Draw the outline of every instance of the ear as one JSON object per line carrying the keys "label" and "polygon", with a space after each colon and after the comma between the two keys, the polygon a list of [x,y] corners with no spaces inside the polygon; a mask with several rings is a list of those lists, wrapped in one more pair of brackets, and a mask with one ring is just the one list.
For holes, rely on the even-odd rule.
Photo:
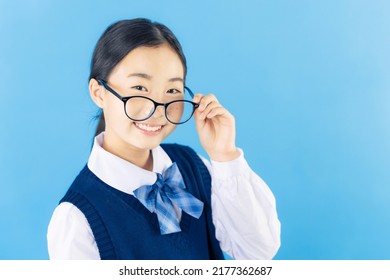
{"label": "ear", "polygon": [[104,102],[105,91],[103,86],[99,85],[98,81],[95,79],[91,79],[89,83],[89,90],[91,98],[98,107],[103,108]]}

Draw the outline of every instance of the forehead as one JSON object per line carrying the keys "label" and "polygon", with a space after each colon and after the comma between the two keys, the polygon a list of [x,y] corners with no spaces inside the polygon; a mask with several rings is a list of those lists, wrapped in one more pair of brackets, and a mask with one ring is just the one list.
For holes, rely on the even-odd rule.
{"label": "forehead", "polygon": [[123,77],[127,76],[133,73],[144,73],[157,78],[165,78],[170,79],[173,77],[179,77],[184,78],[184,67],[177,53],[167,44],[164,44],[156,47],[147,47],[143,46],[135,49],[128,53],[124,58],[114,69],[112,75]]}

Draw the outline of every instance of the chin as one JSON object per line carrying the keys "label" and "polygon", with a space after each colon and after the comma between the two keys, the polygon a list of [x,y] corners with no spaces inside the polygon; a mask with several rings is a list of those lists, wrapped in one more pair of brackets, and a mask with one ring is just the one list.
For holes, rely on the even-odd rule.
{"label": "chin", "polygon": [[131,133],[132,137],[136,137],[137,146],[141,148],[141,147],[145,148],[152,149],[160,145],[164,139],[165,139],[173,132],[176,127],[170,124],[163,125],[159,126],[159,129],[154,128],[152,129],[146,126],[133,123],[132,129]]}
{"label": "chin", "polygon": [[133,141],[128,141],[128,144],[133,146],[139,149],[146,150],[150,150],[155,148],[159,146],[165,138],[166,137],[153,137],[147,136],[149,137],[142,136],[138,136],[135,140],[133,137]]}

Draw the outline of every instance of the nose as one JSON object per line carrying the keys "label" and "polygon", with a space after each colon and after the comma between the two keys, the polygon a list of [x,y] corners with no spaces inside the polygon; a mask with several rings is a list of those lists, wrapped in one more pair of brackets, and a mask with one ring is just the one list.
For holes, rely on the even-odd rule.
{"label": "nose", "polygon": [[163,105],[157,105],[156,109],[152,116],[151,117],[151,118],[156,119],[158,119],[165,116],[165,109]]}

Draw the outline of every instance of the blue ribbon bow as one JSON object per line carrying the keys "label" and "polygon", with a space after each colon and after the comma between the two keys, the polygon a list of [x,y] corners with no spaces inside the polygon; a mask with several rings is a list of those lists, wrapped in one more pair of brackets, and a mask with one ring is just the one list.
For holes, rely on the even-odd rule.
{"label": "blue ribbon bow", "polygon": [[144,185],[140,187],[133,192],[135,197],[152,213],[156,213],[160,227],[160,231],[162,235],[181,231],[179,217],[175,214],[174,205],[178,207],[191,216],[198,219],[201,215],[203,210],[204,203],[185,190],[185,185],[181,174],[175,162],[172,165],[161,174],[157,173],[157,181],[152,185]]}

